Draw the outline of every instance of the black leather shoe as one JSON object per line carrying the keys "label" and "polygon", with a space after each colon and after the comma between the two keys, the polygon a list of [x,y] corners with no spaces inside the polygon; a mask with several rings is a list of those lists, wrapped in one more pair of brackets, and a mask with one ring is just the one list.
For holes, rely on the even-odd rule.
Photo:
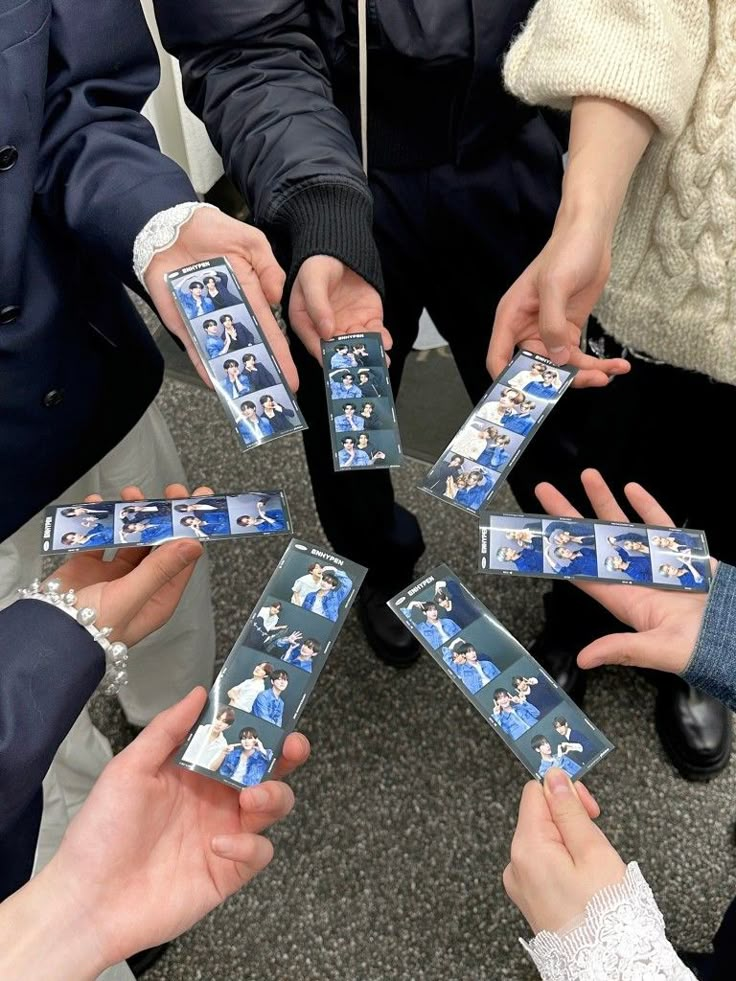
{"label": "black leather shoe", "polygon": [[[367,640],[379,659],[396,668],[405,668],[411,666],[419,657],[421,648],[408,630],[385,603],[395,594],[396,590],[388,591],[383,587],[365,581],[358,595],[357,606],[359,615]],[[409,584],[412,580],[411,574],[404,581]]]}
{"label": "black leather shoe", "polygon": [[658,680],[655,715],[656,727],[664,749],[679,772],[690,781],[707,780],[719,773],[726,767],[730,756],[732,739],[731,718],[730,711],[720,702],[708,695],[697,691],[676,676],[664,675]]}
{"label": "black leather shoe", "polygon": [[146,949],[133,955],[127,959],[127,964],[135,978],[139,978],[163,956],[170,944],[168,942],[163,944]]}
{"label": "black leather shoe", "polygon": [[530,647],[529,651],[540,663],[547,672],[578,706],[582,708],[587,685],[586,673],[577,666],[577,651],[572,651],[547,631],[543,631]]}
{"label": "black leather shoe", "polygon": [[713,954],[677,950],[677,954],[683,962],[691,971],[699,981],[709,981],[713,977],[710,969],[713,959]]}

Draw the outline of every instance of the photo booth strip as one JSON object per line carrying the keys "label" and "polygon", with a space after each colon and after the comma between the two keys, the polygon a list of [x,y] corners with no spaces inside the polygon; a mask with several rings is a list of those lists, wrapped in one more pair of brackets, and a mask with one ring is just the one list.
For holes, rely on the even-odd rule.
{"label": "photo booth strip", "polygon": [[476,514],[485,509],[495,493],[504,482],[537,431],[574,379],[577,369],[569,365],[561,367],[539,355],[523,350],[517,353],[503,372],[472,411],[420,485],[420,489],[434,497],[470,513]]}
{"label": "photo booth strip", "polygon": [[[461,582],[447,565],[439,565],[388,602],[392,611],[402,622],[535,778],[541,779],[550,766],[559,765],[574,779],[580,779],[613,750],[613,745],[523,647]],[[561,726],[555,726],[562,720],[569,724],[570,734]]]}
{"label": "photo booth strip", "polygon": [[[398,468],[402,461],[401,441],[383,344],[379,332],[366,332],[338,336],[321,342],[321,352],[331,436],[334,471],[339,472]],[[346,412],[343,406],[352,406],[352,411]]]}
{"label": "photo booth strip", "polygon": [[[245,680],[238,671],[238,666],[263,660],[271,662],[274,669],[282,668],[289,673],[290,701],[278,726],[261,716],[235,708],[237,719],[232,729],[239,729],[241,725],[256,729],[271,755],[255,783],[267,778],[278,760],[285,737],[294,729],[339,634],[368,569],[325,549],[297,539],[292,539],[267,584],[213,684],[207,704],[177,756],[179,765],[241,790],[245,784],[233,779],[232,768],[223,762],[215,771],[191,761],[190,745],[204,727],[212,724],[217,717],[218,709],[228,705],[228,692]],[[253,646],[253,630],[262,635],[262,625],[257,623],[258,615],[276,605],[280,607],[279,618],[292,625],[298,616],[300,638],[292,650],[288,635],[278,647]],[[296,580],[309,577],[309,567],[319,566],[319,577],[328,575],[335,584],[326,590],[317,580],[312,591],[308,588],[301,591],[300,602],[294,603]],[[318,639],[320,652],[308,668],[302,669],[294,660],[300,654],[299,645],[311,636]]]}
{"label": "photo booth strip", "polygon": [[258,491],[177,499],[148,499],[140,501],[115,501],[63,505],[46,508],[43,525],[42,552],[46,554],[63,554],[97,549],[157,545],[174,539],[195,538],[203,542],[255,536],[292,534],[292,525],[286,495],[282,490]]}
{"label": "photo booth strip", "polygon": [[[244,449],[250,449],[294,432],[300,432],[308,427],[265,334],[228,260],[224,256],[196,263],[168,273],[166,282],[229,420],[236,432]],[[224,386],[228,383],[225,376],[215,371],[215,363],[227,353],[232,353],[232,359],[242,363],[243,354],[262,345],[267,355],[260,363],[260,370],[250,378],[250,373],[241,372],[236,386],[229,393]],[[193,282],[202,283],[208,274],[225,276],[224,296],[213,310],[196,309],[189,295],[188,284]],[[272,394],[282,386],[286,396],[282,411],[267,415],[259,399],[265,394]],[[232,351],[221,348],[221,343],[226,337],[220,319],[231,314],[242,341],[233,341]],[[218,337],[213,338],[214,347],[208,352],[203,320],[213,319],[218,326]],[[246,418],[240,408],[245,401],[255,405],[255,415]],[[204,297],[208,307],[211,303]]]}
{"label": "photo booth strip", "polygon": [[484,512],[479,518],[479,568],[483,573],[537,578],[611,582],[688,592],[709,592],[712,575],[708,545],[704,531],[580,518],[569,518],[544,515]]}

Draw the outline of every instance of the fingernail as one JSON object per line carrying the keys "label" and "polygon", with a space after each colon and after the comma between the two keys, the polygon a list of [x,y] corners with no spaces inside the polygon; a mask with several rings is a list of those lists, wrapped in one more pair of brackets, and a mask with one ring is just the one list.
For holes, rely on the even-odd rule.
{"label": "fingernail", "polygon": [[563,771],[556,767],[551,767],[547,772],[545,779],[545,783],[549,788],[551,793],[555,795],[563,795],[572,793],[572,784],[568,777]]}
{"label": "fingernail", "polygon": [[259,808],[267,806],[269,802],[269,794],[264,788],[254,787],[249,789],[248,800],[249,804],[256,808]]}
{"label": "fingernail", "polygon": [[212,839],[211,846],[214,852],[223,857],[228,857],[233,854],[233,842],[231,836],[217,836]]}

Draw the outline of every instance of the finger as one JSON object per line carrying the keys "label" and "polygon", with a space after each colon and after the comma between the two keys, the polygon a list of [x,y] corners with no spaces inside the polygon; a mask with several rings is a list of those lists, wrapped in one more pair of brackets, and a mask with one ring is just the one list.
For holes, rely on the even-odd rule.
{"label": "finger", "polygon": [[591,851],[600,846],[602,834],[593,822],[567,774],[556,765],[547,770],[544,781],[544,794],[552,821],[558,830],[563,842],[574,862],[581,862],[590,857]]}
{"label": "finger", "polygon": [[297,312],[290,309],[289,320],[292,329],[311,356],[321,363],[322,362],[321,351],[321,340],[317,332],[308,315],[304,312]]}
{"label": "finger", "polygon": [[611,377],[626,374],[631,370],[631,365],[626,359],[620,358],[607,359],[585,354],[577,345],[570,349],[569,356],[569,362],[581,371],[604,374],[607,382]]}
{"label": "finger", "polygon": [[265,297],[271,305],[276,305],[281,302],[286,275],[274,257],[271,247],[266,236],[252,226],[244,226],[243,237],[243,247],[245,251],[250,253],[253,267],[258,277],[260,285]]}
{"label": "finger", "polygon": [[510,862],[504,869],[502,876],[502,881],[506,894],[512,902],[516,903],[516,897],[519,895],[518,882],[513,866]]}
{"label": "finger", "polygon": [[551,484],[547,482],[541,482],[535,488],[535,495],[546,512],[550,515],[564,517],[583,517],[580,513],[567,499],[560,491]]}
{"label": "finger", "polygon": [[667,670],[667,647],[663,652],[664,656],[660,655],[662,640],[655,631],[645,631],[641,633],[634,632],[610,634],[596,640],[584,648],[578,655],[578,663],[581,668],[591,669],[606,665],[636,666]]}
{"label": "finger", "polygon": [[292,811],[295,802],[294,793],[288,785],[279,781],[269,780],[257,787],[247,788],[247,792],[241,791],[240,799],[241,815],[241,826],[244,831],[259,833],[286,817]]}
{"label": "finger", "polygon": [[286,776],[304,764],[309,757],[311,750],[310,742],[303,734],[294,732],[288,735],[284,743],[281,755],[274,769],[273,774],[276,779],[280,779]]}
{"label": "finger", "polygon": [[100,503],[103,499],[101,495],[97,494],[89,494],[84,499],[84,503]]}
{"label": "finger", "polygon": [[[186,570],[193,571],[194,564],[203,552],[202,544],[193,539],[183,539],[164,543],[149,553],[122,579],[117,582],[106,613],[112,623],[127,623],[165,586],[181,575]],[[188,578],[181,577],[180,585],[182,590]]]}
{"label": "finger", "polygon": [[116,757],[111,765],[126,766],[139,773],[156,774],[174,751],[180,747],[202,710],[207,700],[207,691],[202,687],[197,687],[180,701],[168,709],[160,713],[143,730],[132,743]]}
{"label": "finger", "polygon": [[211,841],[211,849],[218,857],[235,862],[238,868],[238,873],[243,884],[247,882],[268,866],[273,857],[274,851],[273,846],[269,840],[257,834],[241,833],[234,835],[218,835],[213,837]]}
{"label": "finger", "polygon": [[167,499],[186,498],[190,497],[187,486],[181,483],[176,482],[165,485],[164,494]]}
{"label": "finger", "polygon": [[146,499],[141,488],[135,485],[127,485],[121,489],[120,495],[121,499],[127,501],[140,501]]}
{"label": "finger", "polygon": [[192,497],[205,497],[214,495],[214,490],[210,487],[206,485],[202,485],[194,489],[192,493]]}
{"label": "finger", "polygon": [[540,276],[539,291],[539,333],[549,353],[550,358],[558,365],[565,365],[569,360],[572,352],[579,344],[579,334],[575,336],[575,327],[567,322],[566,311],[570,292],[555,274],[544,274]]}
{"label": "finger", "polygon": [[579,798],[590,818],[594,820],[600,816],[601,810],[599,805],[594,797],[584,784],[578,781],[574,785]]}
{"label": "finger", "polygon": [[523,842],[536,840],[548,830],[552,824],[552,819],[542,786],[538,781],[532,780],[524,786],[520,801],[516,829],[514,837],[514,844],[517,844],[517,838]]}
{"label": "finger", "polygon": [[308,274],[300,275],[301,288],[307,313],[318,334],[326,340],[331,337],[335,328],[335,318],[329,294],[329,282],[326,275],[316,274],[312,271]]}
{"label": "finger", "polygon": [[593,469],[585,469],[581,475],[581,481],[592,506],[598,518],[608,521],[628,523],[628,517],[618,503],[613,493],[599,472]]}
{"label": "finger", "polygon": [[624,492],[631,505],[644,522],[648,524],[670,527],[674,527],[674,522],[670,516],[653,496],[637,483],[633,482],[626,485]]}

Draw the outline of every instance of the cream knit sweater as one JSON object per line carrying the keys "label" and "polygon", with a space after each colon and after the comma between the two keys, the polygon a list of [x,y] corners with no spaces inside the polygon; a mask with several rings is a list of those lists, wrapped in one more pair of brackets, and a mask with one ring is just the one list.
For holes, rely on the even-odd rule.
{"label": "cream knit sweater", "polygon": [[736,384],[736,0],[540,0],[505,59],[505,79],[509,89],[525,102],[569,110],[573,97],[582,95],[606,97],[641,109],[659,128],[632,180],[615,233],[611,278],[595,311],[605,330],[625,345],[672,364],[706,373],[718,380]]}

